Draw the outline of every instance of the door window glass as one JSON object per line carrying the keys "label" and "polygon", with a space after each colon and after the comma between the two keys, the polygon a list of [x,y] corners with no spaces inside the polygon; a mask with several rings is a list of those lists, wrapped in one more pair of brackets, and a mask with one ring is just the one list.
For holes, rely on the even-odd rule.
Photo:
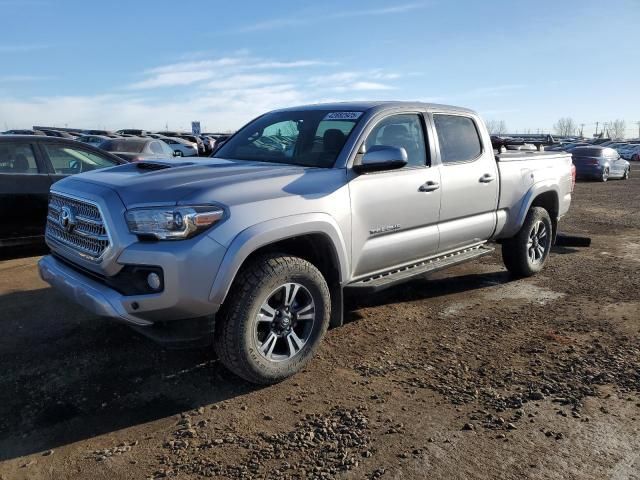
{"label": "door window glass", "polygon": [[155,142],[151,142],[150,148],[153,153],[158,154],[162,154],[164,153],[162,147],[159,142],[153,141]]}
{"label": "door window glass", "polygon": [[384,119],[378,123],[370,133],[366,141],[366,149],[368,150],[373,146],[388,146],[404,148],[407,153],[408,161],[408,165],[413,166],[424,166],[427,164],[425,138],[421,120],[418,114],[401,114],[391,116]]}
{"label": "door window glass", "polygon": [[474,122],[471,118],[462,116],[454,115],[434,114],[434,121],[439,141],[441,158],[443,163],[463,162],[473,160],[481,154],[482,150],[482,146],[478,132]]}
{"label": "door window glass", "polygon": [[69,175],[117,165],[117,162],[107,157],[102,156],[96,153],[64,145],[52,145],[42,144],[47,153],[56,174]]}
{"label": "door window glass", "polygon": [[0,174],[37,174],[39,173],[33,150],[30,144],[22,143],[16,143],[2,142],[0,145]]}

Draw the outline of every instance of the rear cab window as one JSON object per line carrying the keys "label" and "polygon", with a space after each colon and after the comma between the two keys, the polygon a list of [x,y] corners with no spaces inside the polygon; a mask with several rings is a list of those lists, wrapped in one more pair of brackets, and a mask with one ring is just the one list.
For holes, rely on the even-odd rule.
{"label": "rear cab window", "polygon": [[441,160],[444,165],[451,163],[468,162],[473,161],[481,155],[482,151],[482,144],[477,126],[472,118],[463,115],[441,114],[434,114],[433,117],[439,143]]}

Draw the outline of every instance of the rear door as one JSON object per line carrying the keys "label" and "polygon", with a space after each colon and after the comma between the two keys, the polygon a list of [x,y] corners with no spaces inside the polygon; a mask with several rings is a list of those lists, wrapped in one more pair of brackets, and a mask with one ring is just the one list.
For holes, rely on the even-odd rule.
{"label": "rear door", "polygon": [[36,156],[36,152],[29,140],[18,140],[8,142],[4,141],[0,143],[0,246],[27,243],[40,240],[40,236],[44,235],[46,220],[48,200],[48,194],[51,182],[45,166]]}
{"label": "rear door", "polygon": [[440,212],[440,252],[453,250],[491,238],[496,226],[496,213],[499,191],[499,180],[497,166],[488,136],[483,139],[477,118],[471,115],[447,113],[434,113],[433,118],[441,164],[441,174],[442,194]]}

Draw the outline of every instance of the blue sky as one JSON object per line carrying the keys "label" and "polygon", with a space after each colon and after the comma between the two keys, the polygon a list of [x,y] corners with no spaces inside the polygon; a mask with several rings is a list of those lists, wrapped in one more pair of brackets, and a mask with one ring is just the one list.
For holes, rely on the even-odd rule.
{"label": "blue sky", "polygon": [[299,2],[286,0],[222,2],[192,0],[188,2],[152,1],[0,0],[0,129],[46,124],[94,127],[189,128],[190,120],[200,120],[207,130],[233,130],[264,110],[319,101],[375,99],[419,100],[454,104],[476,109],[488,119],[504,120],[510,130],[549,130],[560,116],[571,116],[591,134],[597,122],[626,119],[629,136],[637,132],[640,119],[640,0],[576,1],[462,1],[428,0]]}

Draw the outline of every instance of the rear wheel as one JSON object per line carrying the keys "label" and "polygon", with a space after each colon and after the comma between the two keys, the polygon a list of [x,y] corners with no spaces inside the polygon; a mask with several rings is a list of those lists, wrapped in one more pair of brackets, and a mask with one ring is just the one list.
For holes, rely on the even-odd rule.
{"label": "rear wheel", "polygon": [[604,168],[601,175],[600,180],[601,182],[605,182],[608,180],[609,176],[609,168]]}
{"label": "rear wheel", "polygon": [[330,304],[329,289],[320,271],[312,264],[301,258],[283,255],[266,255],[257,258],[241,270],[218,320],[215,335],[216,350],[221,361],[230,370],[239,376],[253,383],[270,384],[284,380],[301,370],[313,356],[328,327],[330,314]]}
{"label": "rear wheel", "polygon": [[504,263],[509,272],[517,277],[529,277],[539,272],[544,267],[550,251],[552,242],[552,224],[548,212],[542,207],[532,207],[529,212],[521,229],[516,236],[504,241],[502,245],[502,255]]}
{"label": "rear wheel", "polygon": [[624,174],[622,178],[625,180],[629,179],[630,173],[630,167],[627,167],[625,170]]}

